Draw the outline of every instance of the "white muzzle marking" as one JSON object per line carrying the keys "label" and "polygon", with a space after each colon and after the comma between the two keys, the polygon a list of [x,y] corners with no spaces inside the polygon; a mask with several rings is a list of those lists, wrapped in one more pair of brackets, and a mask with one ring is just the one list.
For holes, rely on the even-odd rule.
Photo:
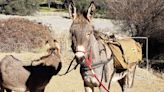
{"label": "white muzzle marking", "polygon": [[82,45],[78,46],[77,45],[76,53],[75,54],[77,58],[80,58],[84,56],[85,55],[84,51],[85,53],[85,49],[84,46],[80,46]]}

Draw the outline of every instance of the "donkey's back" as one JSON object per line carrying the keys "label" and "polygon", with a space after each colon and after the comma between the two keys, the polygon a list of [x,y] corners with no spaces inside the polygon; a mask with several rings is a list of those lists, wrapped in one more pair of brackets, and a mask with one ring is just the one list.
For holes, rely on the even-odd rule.
{"label": "donkey's back", "polygon": [[6,88],[15,90],[19,91],[23,91],[22,92],[26,90],[26,81],[28,78],[30,74],[27,70],[23,68],[23,64],[19,60],[15,58],[11,55],[8,55],[4,57],[0,62],[0,67],[1,79],[4,81],[1,81],[1,85],[2,85]]}

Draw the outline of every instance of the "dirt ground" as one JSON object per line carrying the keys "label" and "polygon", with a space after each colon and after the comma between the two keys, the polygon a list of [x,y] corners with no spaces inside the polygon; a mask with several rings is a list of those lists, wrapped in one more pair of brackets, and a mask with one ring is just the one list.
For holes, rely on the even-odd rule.
{"label": "dirt ground", "polygon": [[[83,83],[81,77],[79,73],[79,69],[78,69],[74,71],[73,71],[68,74],[64,76],[54,76],[46,88],[45,92],[55,92],[53,91],[58,92],[84,92]],[[164,80],[162,80],[153,75],[149,72],[146,71],[148,70],[142,69],[137,67],[134,83],[134,87],[130,89],[129,88],[129,92],[164,92]],[[116,83],[112,83],[111,87],[110,92],[121,92],[121,90],[118,83],[114,82]],[[63,69],[60,73],[66,70],[66,69],[68,65],[64,65]],[[96,88],[97,92],[99,92],[98,89],[97,90]]]}
{"label": "dirt ground", "polygon": [[[74,70],[66,75],[62,76],[57,75],[52,77],[52,78],[46,88],[45,92],[84,92],[83,84],[79,71],[79,67],[75,70]],[[135,73],[134,87],[130,89],[129,88],[129,92],[164,92],[164,80],[160,79],[153,75],[145,69],[142,69],[137,67],[136,74]],[[35,59],[45,54],[46,53],[34,53],[25,52],[21,53],[0,53],[0,59],[2,59],[5,55],[10,54],[12,54],[13,55],[21,60],[26,61]],[[121,90],[118,84],[119,83],[114,82],[111,86],[110,92],[121,92]],[[69,65],[69,61],[64,61],[63,64],[62,70],[59,72],[60,74],[64,73]],[[99,92],[97,88],[96,91],[97,92]]]}
{"label": "dirt ground", "polygon": [[[83,83],[82,79],[79,72],[79,66],[77,69],[64,76],[59,76],[57,75],[52,77],[52,78],[46,88],[45,92],[84,92]],[[146,69],[142,69],[137,67],[136,74],[135,73],[134,87],[130,89],[129,88],[129,92],[164,92],[164,80],[160,79],[153,75],[152,74],[152,73],[147,71]],[[52,15],[54,16],[43,16],[31,17],[33,16],[27,17],[27,18],[31,20],[37,20],[42,23],[50,26],[54,29],[59,30],[68,30],[70,26],[71,22],[71,20],[69,19],[65,19],[61,17]],[[21,60],[26,61],[36,59],[41,56],[45,54],[46,53],[35,53],[24,52],[20,53],[0,53],[0,59],[1,59],[7,54],[11,54],[13,55]],[[69,65],[69,61],[70,62],[72,58],[69,54],[65,54],[62,58],[63,58],[63,65],[62,69],[59,73],[61,74],[64,73]],[[106,29],[106,26],[111,25],[112,25],[111,22],[103,19],[97,19],[96,18],[95,23],[99,23],[94,25],[96,25],[107,24],[109,25],[103,25],[100,29]],[[118,84],[119,83],[113,83],[113,81],[110,90],[110,92],[121,92],[121,90]],[[9,18],[12,16],[8,16],[0,15],[0,19]],[[111,28],[116,28],[113,26],[108,26]],[[65,47],[70,47],[69,46],[69,45],[67,46],[65,43]],[[64,22],[60,22],[62,18]],[[95,92],[99,92],[97,88]],[[97,29],[99,29],[99,26],[98,27]],[[65,25],[65,27],[62,26]],[[67,37],[66,39],[68,39]],[[68,52],[67,50],[66,52]],[[63,41],[63,38],[62,39]],[[64,49],[65,51],[65,48]]]}

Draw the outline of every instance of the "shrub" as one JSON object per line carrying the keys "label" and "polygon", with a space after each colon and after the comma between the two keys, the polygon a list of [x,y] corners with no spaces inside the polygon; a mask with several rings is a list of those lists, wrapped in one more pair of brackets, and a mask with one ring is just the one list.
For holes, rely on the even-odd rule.
{"label": "shrub", "polygon": [[21,15],[30,15],[34,13],[38,10],[39,6],[36,0],[13,0],[9,2],[8,3],[5,7],[4,5],[4,13],[6,14]]}
{"label": "shrub", "polygon": [[86,10],[88,8],[85,6],[89,6],[90,1],[88,0],[73,0],[76,2],[74,2],[76,6],[77,9],[82,10],[82,9]]}
{"label": "shrub", "polygon": [[52,40],[52,37],[50,33],[50,29],[46,26],[44,26],[44,25],[29,21],[29,20],[17,18],[11,18],[13,19],[4,20],[0,20],[0,52],[4,52],[19,51],[32,51],[37,48],[40,48],[46,44],[44,43],[48,40]]}

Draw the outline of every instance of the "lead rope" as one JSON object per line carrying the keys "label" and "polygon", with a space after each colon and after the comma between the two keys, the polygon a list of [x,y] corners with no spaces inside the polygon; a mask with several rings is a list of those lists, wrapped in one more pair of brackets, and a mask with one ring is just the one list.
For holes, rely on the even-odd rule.
{"label": "lead rope", "polygon": [[93,70],[92,65],[92,49],[90,49],[90,51],[89,58],[86,58],[86,64],[89,68],[91,71],[93,75],[99,83],[100,84],[99,87],[103,86],[102,87],[107,91],[105,92],[109,92],[109,90],[103,85],[102,81],[99,80],[97,76]]}
{"label": "lead rope", "polygon": [[78,62],[72,69],[70,69],[75,59],[75,55],[72,61],[71,61],[65,73],[61,74],[57,74],[60,76],[66,75],[67,74],[73,70],[75,70],[79,64]]}

